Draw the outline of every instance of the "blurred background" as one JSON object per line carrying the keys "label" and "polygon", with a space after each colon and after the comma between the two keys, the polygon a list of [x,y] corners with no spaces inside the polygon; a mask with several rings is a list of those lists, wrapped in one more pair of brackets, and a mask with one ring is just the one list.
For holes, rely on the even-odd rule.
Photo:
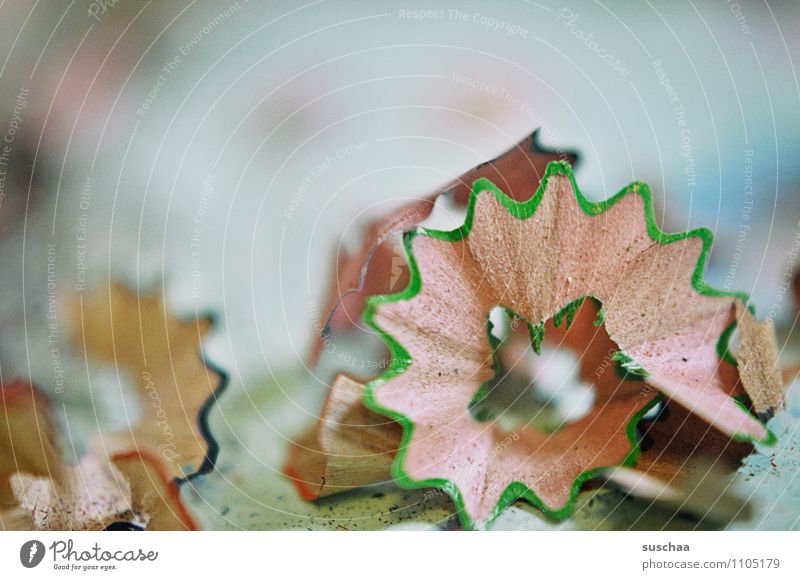
{"label": "blurred background", "polygon": [[[0,3],[0,368],[4,382],[16,376],[37,384],[58,402],[59,419],[78,440],[102,422],[117,422],[116,375],[100,373],[90,382],[84,362],[71,355],[63,325],[48,306],[55,295],[80,294],[115,280],[141,292],[162,291],[168,307],[179,314],[214,313],[217,325],[205,345],[208,358],[231,373],[231,385],[211,418],[221,443],[220,469],[183,491],[207,527],[381,527],[408,522],[446,527],[450,513],[444,498],[419,506],[413,494],[394,491],[309,507],[298,500],[279,472],[286,442],[314,421],[331,375],[303,367],[339,245],[357,243],[362,224],[432,190],[539,129],[544,145],[580,152],[576,178],[588,198],[605,199],[636,179],[650,183],[666,231],[706,226],[717,236],[706,279],[717,287],[750,292],[759,314],[789,328],[796,317],[789,284],[800,254],[800,80],[800,4],[786,1],[549,1],[407,3],[318,0],[309,2],[82,0],[7,0]],[[519,527],[546,526],[529,508],[508,515]],[[630,527],[632,521],[586,517],[583,527]],[[792,519],[752,521],[742,526],[784,528],[798,523]],[[800,497],[793,478],[777,484]]]}

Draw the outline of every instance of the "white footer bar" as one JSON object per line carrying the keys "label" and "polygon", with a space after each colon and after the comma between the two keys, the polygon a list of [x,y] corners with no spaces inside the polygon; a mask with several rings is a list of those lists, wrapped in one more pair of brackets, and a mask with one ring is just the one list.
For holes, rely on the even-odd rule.
{"label": "white footer bar", "polygon": [[34,533],[4,532],[0,534],[0,578],[80,577],[129,578],[166,577],[169,573],[187,579],[194,573],[222,580],[289,577],[336,579],[449,578],[457,577],[488,578],[521,573],[528,578],[561,578],[578,574],[613,574],[618,578],[663,577],[680,573],[706,578],[800,578],[800,535],[790,532],[518,532],[500,533],[364,532],[216,532],[170,533],[158,532]]}

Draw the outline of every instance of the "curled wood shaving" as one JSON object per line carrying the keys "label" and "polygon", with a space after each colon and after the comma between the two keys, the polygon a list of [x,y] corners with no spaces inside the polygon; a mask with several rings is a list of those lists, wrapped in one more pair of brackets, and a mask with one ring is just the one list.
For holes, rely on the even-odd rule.
{"label": "curled wood shaving", "polygon": [[465,227],[453,233],[420,232],[409,240],[414,278],[405,293],[371,300],[366,316],[394,350],[395,367],[368,386],[367,405],[402,423],[406,435],[396,463],[400,484],[410,487],[434,485],[449,491],[460,508],[465,525],[482,525],[520,495],[556,516],[567,515],[580,482],[601,466],[631,460],[608,442],[620,441],[636,412],[627,407],[617,414],[606,408],[591,425],[596,431],[569,432],[570,426],[549,438],[529,429],[507,435],[476,421],[465,411],[478,388],[493,376],[491,349],[484,332],[487,314],[498,304],[514,312],[534,326],[554,318],[563,309],[590,295],[602,302],[605,328],[625,356],[625,362],[644,370],[645,382],[729,436],[766,440],[769,432],[733,399],[738,383],[735,367],[719,359],[718,342],[733,321],[735,296],[709,290],[701,280],[711,241],[707,231],[668,236],[655,227],[650,194],[642,184],[635,184],[603,204],[589,203],[576,189],[569,166],[552,163],[539,191],[528,203],[516,203],[488,180],[478,180]]}
{"label": "curled wood shaving", "polygon": [[205,316],[184,321],[168,312],[158,292],[140,297],[117,283],[109,288],[99,289],[84,299],[72,302],[73,346],[92,365],[103,364],[113,366],[119,376],[127,376],[132,380],[142,404],[142,415],[135,424],[121,432],[100,434],[104,446],[111,454],[138,451],[160,458],[170,476],[182,479],[212,470],[219,448],[205,422],[208,411],[225,386],[226,378],[221,372],[209,366],[202,355],[202,343],[211,327],[211,320]]}
{"label": "curled wood shaving", "polygon": [[285,470],[304,499],[311,500],[355,488],[391,480],[390,468],[400,442],[402,431],[397,423],[366,409],[362,402],[364,385],[340,374],[334,381],[318,422],[310,432],[293,444],[288,457]]}

